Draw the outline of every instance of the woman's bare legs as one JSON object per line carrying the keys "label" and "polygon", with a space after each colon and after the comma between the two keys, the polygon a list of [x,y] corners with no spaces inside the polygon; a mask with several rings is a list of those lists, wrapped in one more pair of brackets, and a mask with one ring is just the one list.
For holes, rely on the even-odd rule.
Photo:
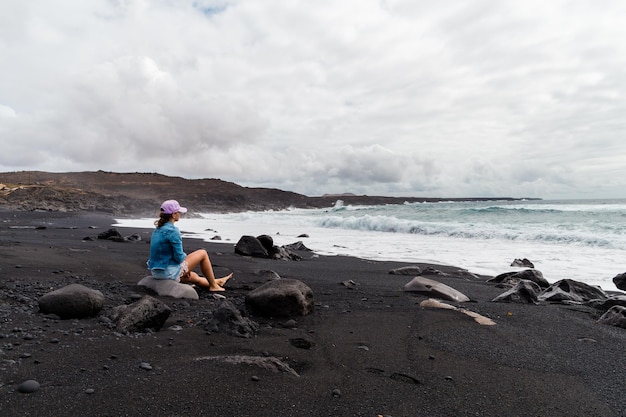
{"label": "woman's bare legs", "polygon": [[[185,260],[187,262],[190,272],[185,276],[181,277],[181,282],[196,284],[203,287],[209,288],[210,291],[224,291],[223,285],[232,277],[232,273],[221,278],[215,278],[211,262],[205,249],[199,249],[188,255]],[[201,277],[193,271],[199,264],[204,277]]]}

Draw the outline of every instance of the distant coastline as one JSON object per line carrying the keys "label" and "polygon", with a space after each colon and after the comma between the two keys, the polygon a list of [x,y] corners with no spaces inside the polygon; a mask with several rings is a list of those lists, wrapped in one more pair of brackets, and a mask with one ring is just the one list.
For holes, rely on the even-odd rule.
{"label": "distant coastline", "polygon": [[153,215],[156,207],[165,199],[174,198],[184,201],[186,206],[197,212],[226,212],[280,210],[290,208],[321,208],[333,206],[338,199],[350,205],[376,205],[424,202],[466,201],[507,201],[542,200],[534,197],[476,197],[454,198],[432,197],[399,197],[356,195],[352,193],[330,194],[319,196],[308,196],[292,192],[268,188],[249,188],[218,179],[188,179],[168,176],[156,173],[121,173],[97,171],[56,173],[37,171],[0,172],[0,206],[9,210],[74,212],[83,211],[97,211],[117,215]]}

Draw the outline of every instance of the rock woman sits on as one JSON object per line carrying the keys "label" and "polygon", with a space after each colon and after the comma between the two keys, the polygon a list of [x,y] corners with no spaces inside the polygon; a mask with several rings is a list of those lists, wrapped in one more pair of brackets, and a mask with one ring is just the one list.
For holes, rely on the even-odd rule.
{"label": "rock woman sits on", "polygon": [[[183,250],[181,231],[173,224],[180,219],[183,213],[187,212],[186,208],[181,206],[176,200],[167,200],[160,207],[160,218],[155,222],[156,228],[152,234],[150,245],[150,258],[147,263],[154,279],[171,279],[182,283],[193,284],[206,288],[212,291],[225,291],[224,284],[232,277],[232,273],[221,278],[215,278],[212,265],[206,250],[201,248],[187,255]],[[199,265],[204,277],[192,271]]]}

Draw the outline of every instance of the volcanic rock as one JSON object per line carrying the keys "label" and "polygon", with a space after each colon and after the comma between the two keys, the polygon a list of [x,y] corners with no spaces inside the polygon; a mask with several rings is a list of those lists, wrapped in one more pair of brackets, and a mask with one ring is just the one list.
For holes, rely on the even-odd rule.
{"label": "volcanic rock", "polygon": [[602,315],[598,321],[599,323],[611,325],[619,327],[626,329],[626,307],[620,306],[612,306],[607,312]]}
{"label": "volcanic rock", "polygon": [[160,330],[172,311],[167,305],[155,298],[150,296],[144,296],[138,301],[130,305],[122,305],[114,308],[112,319],[116,324],[116,330],[123,333],[143,332],[148,329],[156,331]]}
{"label": "volcanic rock", "polygon": [[434,280],[420,276],[417,276],[404,286],[404,291],[421,293],[436,298],[459,302],[466,302],[471,300],[466,295],[453,288]]}
{"label": "volcanic rock", "polygon": [[617,288],[626,291],[626,273],[623,273],[616,276],[612,279]]}
{"label": "volcanic rock", "polygon": [[519,281],[524,280],[528,280],[534,282],[542,288],[548,288],[550,285],[541,272],[537,270],[533,269],[529,269],[522,271],[514,271],[501,274],[493,278],[488,280],[488,282],[492,282],[515,286]]}
{"label": "volcanic rock", "polygon": [[54,314],[64,319],[92,317],[98,314],[104,305],[105,297],[100,291],[88,288],[80,284],[71,284],[41,296],[38,302],[40,311],[45,314]]}
{"label": "volcanic rock", "polygon": [[248,338],[253,337],[258,329],[258,324],[250,319],[243,317],[241,313],[231,301],[223,300],[222,302],[214,312],[207,326],[207,330],[214,332],[223,332],[237,337]]}
{"label": "volcanic rock", "polygon": [[308,286],[299,280],[289,279],[281,279],[270,281],[251,291],[247,295],[245,301],[248,307],[257,314],[265,316],[287,317],[297,315],[306,315],[312,312],[314,308],[313,292]]}
{"label": "volcanic rock", "polygon": [[598,287],[593,286],[577,281],[569,279],[565,279],[556,282],[540,293],[538,297],[541,301],[560,302],[573,302],[580,303],[597,299],[606,299],[607,297],[606,293]]}
{"label": "volcanic rock", "polygon": [[541,291],[541,288],[534,282],[527,280],[521,280],[512,288],[493,299],[492,302],[506,302],[530,304],[536,304],[538,301],[538,295]]}

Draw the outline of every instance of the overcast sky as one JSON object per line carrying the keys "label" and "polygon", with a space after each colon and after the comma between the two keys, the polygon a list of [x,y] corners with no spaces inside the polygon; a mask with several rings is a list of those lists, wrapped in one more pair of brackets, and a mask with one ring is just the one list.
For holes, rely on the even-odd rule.
{"label": "overcast sky", "polygon": [[626,197],[626,1],[506,0],[253,0],[231,1],[191,0],[0,0],[0,170],[154,172],[191,178],[219,178],[247,186],[273,187],[310,195],[347,192],[375,195],[450,197],[489,196],[560,198]]}

